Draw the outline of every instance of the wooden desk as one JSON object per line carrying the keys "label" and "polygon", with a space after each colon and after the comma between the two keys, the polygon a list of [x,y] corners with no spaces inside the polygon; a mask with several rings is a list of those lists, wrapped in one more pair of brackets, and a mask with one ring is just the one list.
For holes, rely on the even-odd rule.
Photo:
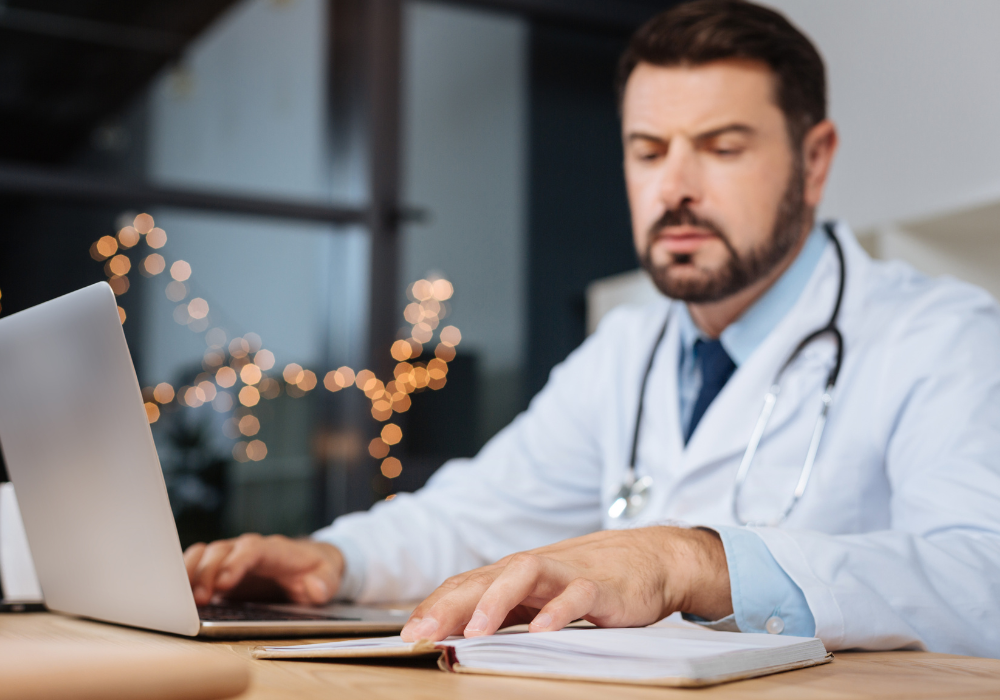
{"label": "wooden desk", "polygon": [[245,658],[252,667],[251,689],[239,697],[243,700],[290,698],[348,700],[352,698],[399,700],[408,698],[463,699],[517,698],[521,700],[603,700],[629,698],[657,700],[743,698],[838,700],[842,698],[1000,698],[1000,660],[917,652],[838,653],[832,664],[702,689],[682,690],[448,674],[431,667],[419,667],[257,660],[250,659],[249,648],[260,644],[303,643],[250,641],[230,642],[197,641],[64,617],[52,614],[0,614],[0,644],[20,640],[94,640],[130,646],[203,648],[206,653],[230,653]]}

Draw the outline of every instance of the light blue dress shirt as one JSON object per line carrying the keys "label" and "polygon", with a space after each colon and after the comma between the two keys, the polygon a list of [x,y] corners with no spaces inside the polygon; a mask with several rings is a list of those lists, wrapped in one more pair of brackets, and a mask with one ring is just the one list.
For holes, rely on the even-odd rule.
{"label": "light blue dress shirt", "polygon": [[[734,614],[715,622],[698,621],[713,628],[746,632],[766,632],[768,619],[777,618],[782,622],[771,629],[787,635],[814,636],[815,622],[802,591],[778,564],[760,537],[750,530],[740,527],[716,527],[724,546],[729,571]],[[719,341],[738,369],[792,308],[806,286],[828,243],[821,226],[817,226],[811,233],[796,259],[770,289],[720,335]],[[693,322],[685,306],[681,305],[677,312],[681,342],[678,382],[679,407],[683,427],[689,425],[702,380],[694,356],[694,344],[699,339],[709,339]]]}

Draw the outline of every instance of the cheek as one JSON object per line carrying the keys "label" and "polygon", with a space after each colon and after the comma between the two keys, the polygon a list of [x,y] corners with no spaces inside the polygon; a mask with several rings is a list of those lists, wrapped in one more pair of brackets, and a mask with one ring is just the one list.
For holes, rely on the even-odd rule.
{"label": "cheek", "polygon": [[642,178],[630,173],[626,167],[626,188],[631,217],[633,232],[633,239],[638,250],[644,248],[647,234],[650,227],[662,214],[662,208],[654,178]]}
{"label": "cheek", "polygon": [[786,188],[789,167],[778,167],[765,161],[738,165],[723,163],[712,165],[706,174],[706,205],[715,215],[715,221],[726,231],[735,247],[744,250],[769,238],[779,204]]}

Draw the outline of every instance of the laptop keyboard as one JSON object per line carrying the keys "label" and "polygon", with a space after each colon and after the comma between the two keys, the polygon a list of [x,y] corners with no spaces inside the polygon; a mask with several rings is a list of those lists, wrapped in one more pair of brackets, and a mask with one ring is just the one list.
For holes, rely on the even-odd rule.
{"label": "laptop keyboard", "polygon": [[208,622],[219,622],[242,621],[250,622],[259,621],[359,621],[361,618],[337,616],[317,611],[315,614],[284,611],[258,604],[221,603],[198,606],[199,619]]}

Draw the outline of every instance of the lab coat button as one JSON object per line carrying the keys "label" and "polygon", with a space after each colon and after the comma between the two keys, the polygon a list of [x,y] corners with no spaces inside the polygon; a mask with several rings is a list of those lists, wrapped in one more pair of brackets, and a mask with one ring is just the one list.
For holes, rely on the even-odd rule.
{"label": "lab coat button", "polygon": [[765,626],[766,631],[770,634],[781,634],[784,630],[785,624],[782,618],[776,616],[772,616],[766,621]]}

